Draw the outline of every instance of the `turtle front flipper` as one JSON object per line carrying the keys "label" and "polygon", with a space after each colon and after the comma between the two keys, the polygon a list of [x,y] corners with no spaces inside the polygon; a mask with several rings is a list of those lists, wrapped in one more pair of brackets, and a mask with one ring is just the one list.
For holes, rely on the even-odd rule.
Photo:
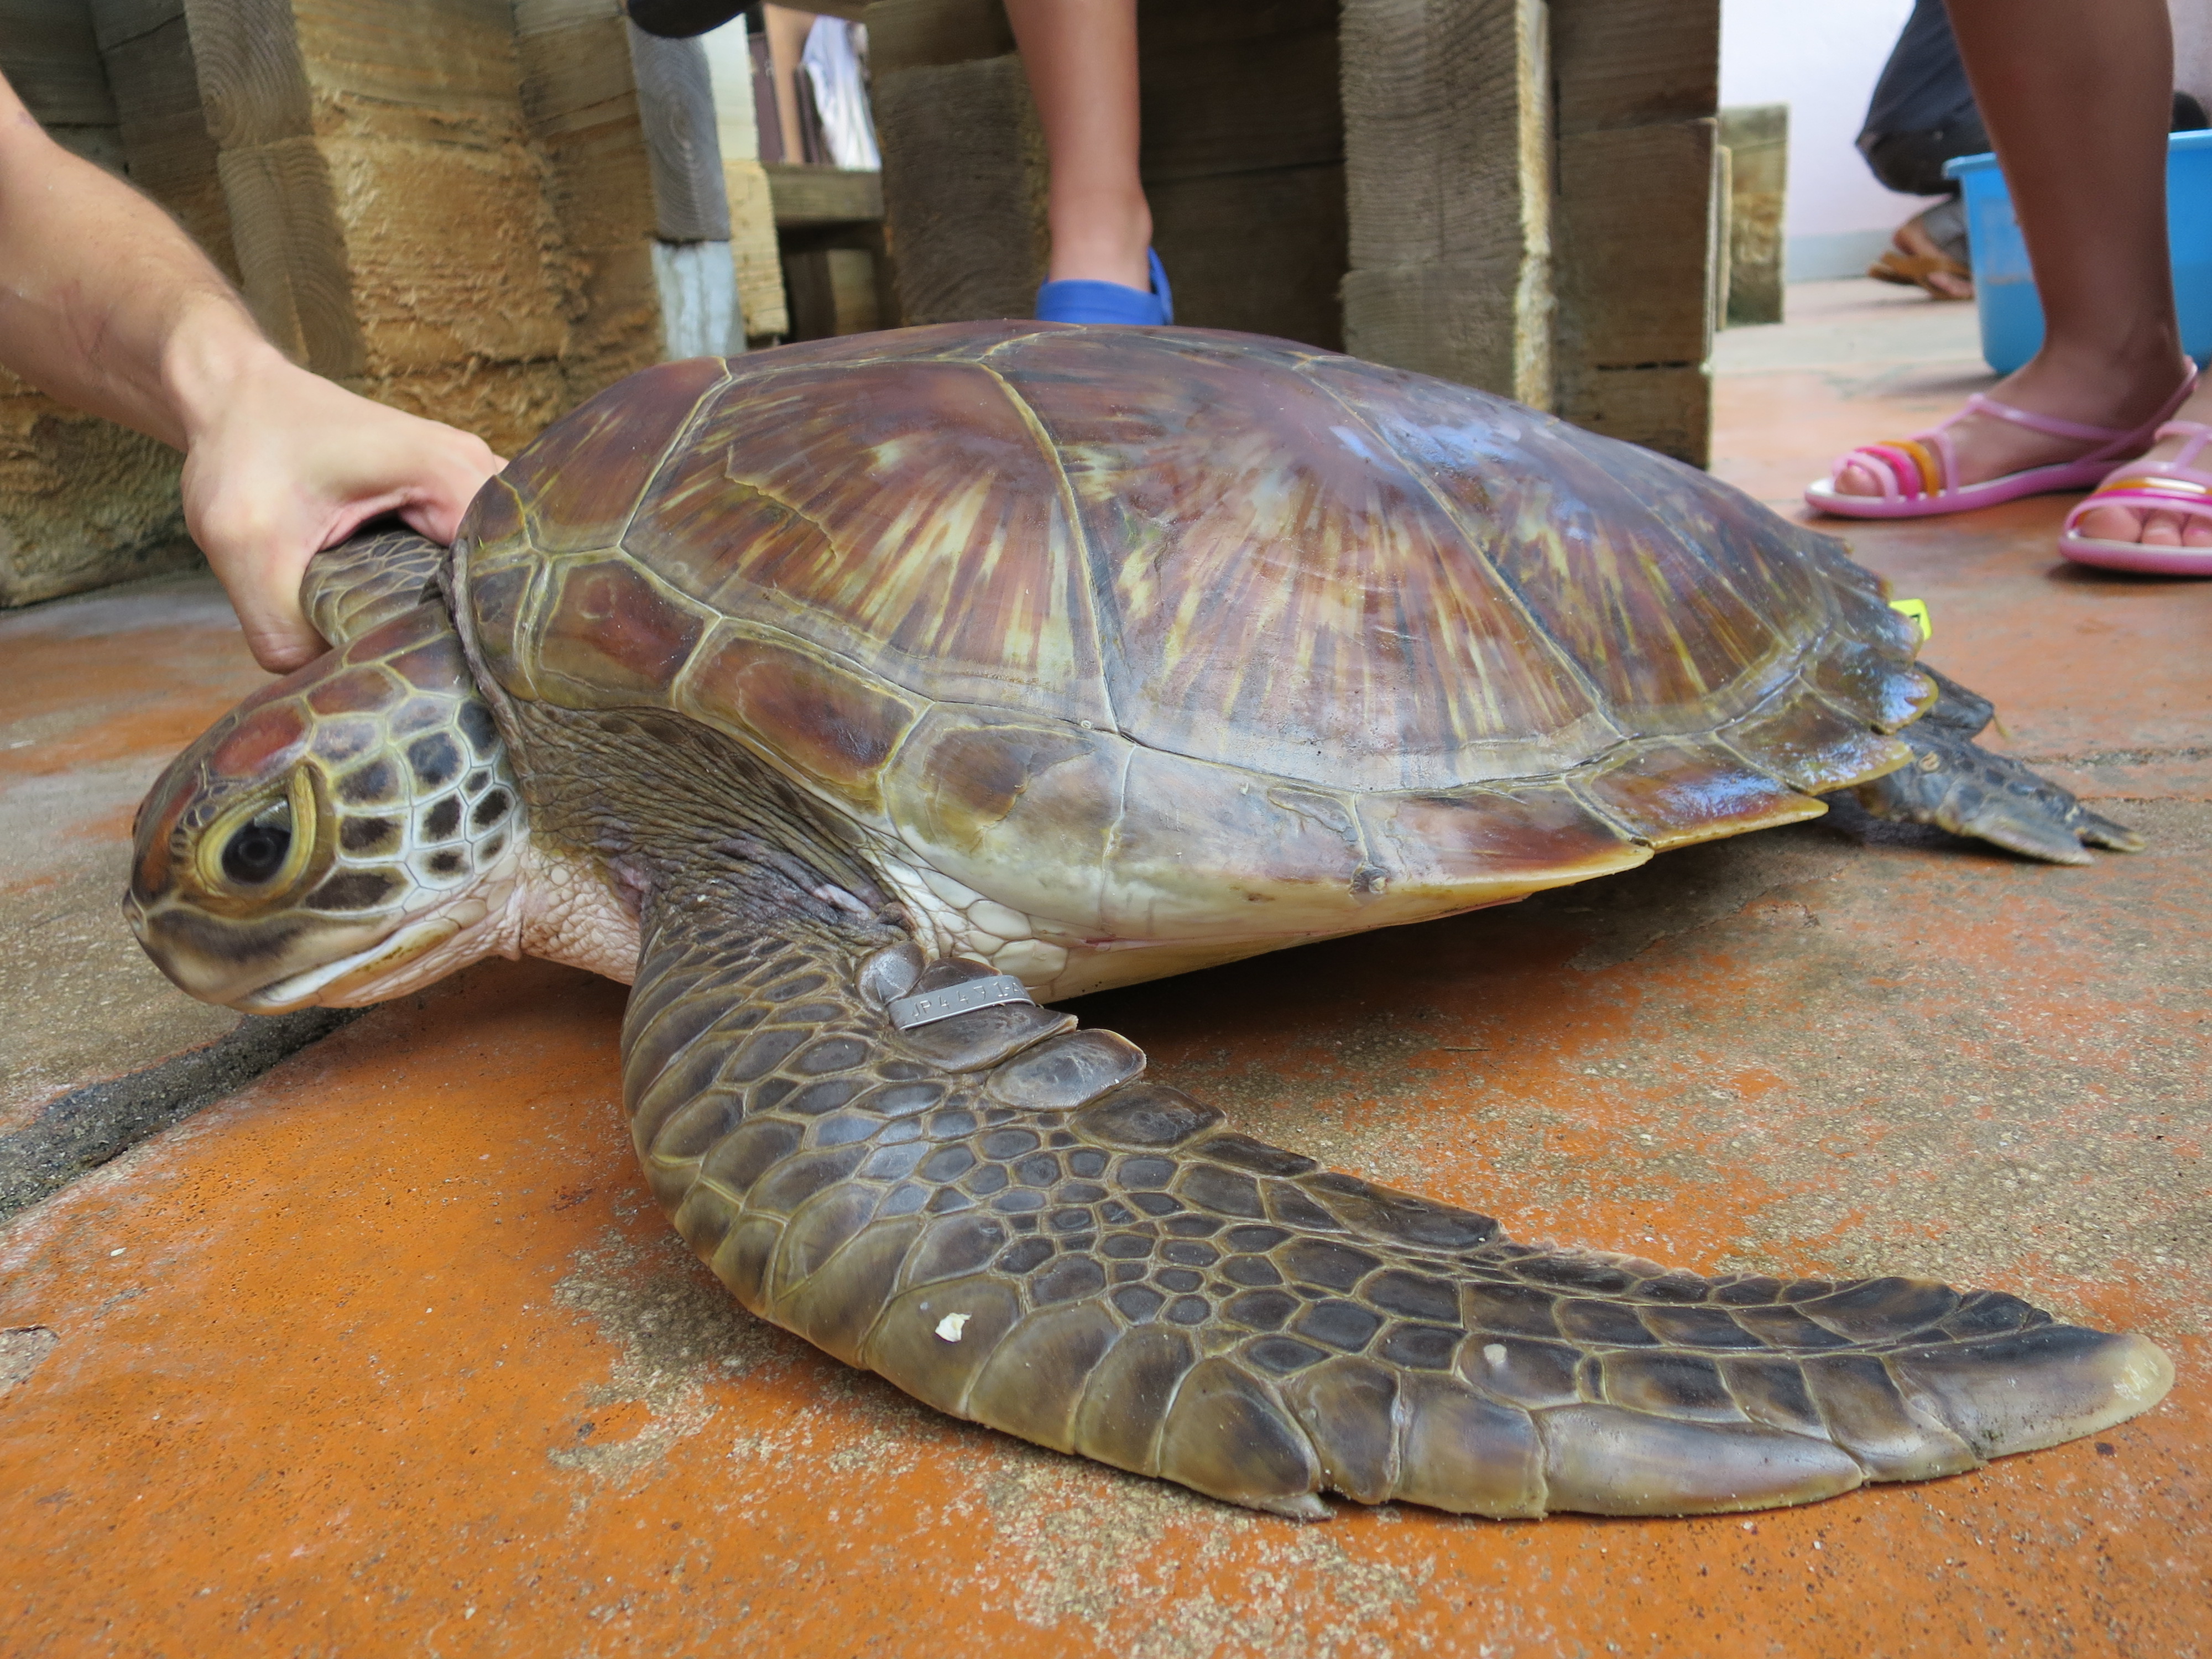
{"label": "turtle front flipper", "polygon": [[[623,1038],[626,1096],[646,1172],[679,1231],[746,1307],[951,1413],[1246,1505],[1319,1519],[1323,1491],[1508,1518],[1561,1510],[1656,1516],[1807,1502],[1872,1481],[1941,1475],[2093,1431],[2148,1407],[2170,1383],[2171,1363],[2148,1340],[2060,1325],[2015,1297],[1895,1278],[1838,1284],[1745,1276],[1706,1279],[1635,1259],[1509,1243],[1491,1218],[1381,1189],[1223,1128],[1218,1114],[1142,1076],[1144,1055],[1123,1039],[1030,1003],[975,962],[923,963],[912,946],[831,917],[758,925],[699,897],[652,915]],[[960,987],[1000,1003],[901,1031],[884,1008]]]}
{"label": "turtle front flipper", "polygon": [[1990,702],[1922,664],[1920,667],[1938,686],[1938,699],[1924,715],[1896,733],[1914,752],[1913,763],[1854,787],[1852,796],[1869,813],[1891,821],[1926,824],[1992,843],[2027,857],[2075,866],[2091,862],[2084,843],[2117,851],[2136,852],[2145,845],[2137,833],[2087,808],[2074,794],[2009,757],[1991,753],[1972,741],[1994,717]]}
{"label": "turtle front flipper", "polygon": [[332,647],[343,647],[407,611],[435,592],[437,578],[448,550],[431,539],[388,521],[315,555],[301,580],[300,599],[307,620]]}

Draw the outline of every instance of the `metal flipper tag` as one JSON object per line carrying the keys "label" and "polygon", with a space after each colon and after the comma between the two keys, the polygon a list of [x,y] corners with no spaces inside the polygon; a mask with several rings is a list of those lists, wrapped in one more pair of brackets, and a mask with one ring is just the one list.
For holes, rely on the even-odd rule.
{"label": "metal flipper tag", "polygon": [[1012,1004],[1034,1004],[1034,1000],[1018,977],[1002,974],[963,981],[957,985],[897,999],[887,1004],[886,1012],[896,1030],[908,1030],[980,1009]]}

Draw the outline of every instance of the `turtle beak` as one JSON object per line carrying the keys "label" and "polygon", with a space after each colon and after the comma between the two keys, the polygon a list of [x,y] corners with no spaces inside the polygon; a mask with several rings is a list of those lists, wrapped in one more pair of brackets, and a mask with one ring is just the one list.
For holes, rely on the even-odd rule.
{"label": "turtle beak", "polygon": [[231,999],[230,1005],[249,1013],[274,1014],[310,1006],[353,1006],[356,994],[368,990],[370,1001],[381,994],[369,989],[453,939],[489,913],[481,901],[467,900],[448,911],[410,923],[370,949],[271,981],[253,991]]}
{"label": "turtle beak", "polygon": [[268,1000],[270,993],[313,978],[317,990],[329,973],[381,944],[392,927],[390,918],[368,922],[337,922],[295,912],[253,921],[218,918],[173,900],[147,904],[133,895],[125,902],[124,910],[143,948],[164,975],[182,990],[201,1000],[261,1013],[318,1000],[313,990],[280,1002]]}

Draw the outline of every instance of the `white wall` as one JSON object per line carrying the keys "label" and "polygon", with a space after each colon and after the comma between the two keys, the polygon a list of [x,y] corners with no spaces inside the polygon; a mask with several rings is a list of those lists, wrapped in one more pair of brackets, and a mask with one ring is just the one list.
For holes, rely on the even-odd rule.
{"label": "white wall", "polygon": [[1789,280],[1856,275],[1887,245],[1892,229],[1919,210],[1923,199],[1891,193],[1875,181],[1854,145],[1876,78],[1911,9],[1911,0],[1723,0],[1720,93],[1723,106],[1784,103],[1790,105],[1785,238]]}
{"label": "white wall", "polygon": [[2167,0],[2174,31],[2176,87],[2189,92],[2212,106],[2212,0]]}

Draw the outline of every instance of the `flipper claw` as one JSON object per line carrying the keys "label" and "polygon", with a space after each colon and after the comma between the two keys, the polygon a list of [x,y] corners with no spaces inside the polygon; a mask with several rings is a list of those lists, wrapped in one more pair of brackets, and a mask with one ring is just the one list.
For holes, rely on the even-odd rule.
{"label": "flipper claw", "polygon": [[1914,763],[1854,787],[1852,796],[1869,814],[1892,821],[1928,824],[2045,861],[2078,866],[2093,862],[2083,843],[2123,852],[2140,851],[2145,843],[2137,833],[2088,809],[2072,793],[2014,759],[1983,750],[1973,739],[1990,722],[1993,711],[1990,702],[1922,664],[1938,688],[1938,699],[1924,715],[1897,733],[1914,753]]}

